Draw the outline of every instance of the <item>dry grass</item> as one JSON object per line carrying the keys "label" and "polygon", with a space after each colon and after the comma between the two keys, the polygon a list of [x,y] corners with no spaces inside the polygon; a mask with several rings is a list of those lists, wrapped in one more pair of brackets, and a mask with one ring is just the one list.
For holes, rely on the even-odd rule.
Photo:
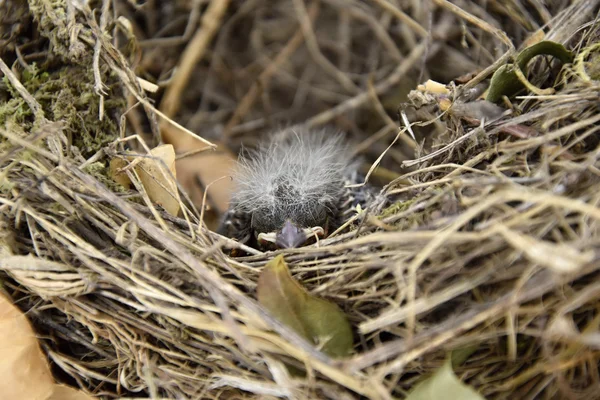
{"label": "dry grass", "polygon": [[[598,1],[542,2],[401,2],[402,10],[388,1],[353,2],[340,0],[212,2],[148,2],[136,11],[131,1],[101,1],[94,13],[80,2],[30,0],[30,11],[38,24],[4,20],[0,22],[2,70],[12,85],[0,87],[2,191],[0,206],[2,283],[5,291],[31,316],[57,377],[101,397],[138,396],[157,398],[387,398],[402,397],[415,381],[439,367],[448,351],[469,346],[475,351],[455,372],[488,399],[600,399],[600,269],[599,52]],[[199,225],[199,212],[187,201],[183,218],[174,218],[154,207],[144,192],[124,192],[107,178],[106,165],[129,145],[137,149],[132,133],[155,145],[159,128],[173,129],[169,116],[209,140],[226,138],[232,148],[252,141],[268,128],[287,122],[330,123],[351,132],[366,160],[374,160],[389,146],[398,130],[393,114],[411,88],[430,77],[445,82],[469,72],[482,72],[453,94],[466,93],[491,75],[488,66],[500,66],[538,29],[579,56],[561,72],[542,59],[531,69],[530,80],[541,87],[554,87],[554,94],[520,96],[511,103],[513,113],[479,125],[457,112],[442,113],[435,105],[402,108],[417,137],[418,146],[405,134],[386,155],[375,178],[389,183],[383,188],[395,202],[380,216],[371,215],[313,247],[284,251],[294,276],[313,293],[336,302],[346,311],[356,332],[355,355],[346,360],[332,360],[275,320],[253,300],[260,269],[274,255],[252,250],[250,256],[231,258],[224,249],[232,243]],[[157,110],[144,93],[136,76],[168,87]],[[67,92],[86,101],[73,111],[59,94]],[[290,375],[282,362],[306,369],[306,377]],[[15,1],[0,5],[24,13]],[[181,65],[182,76],[168,72],[176,65]]]}

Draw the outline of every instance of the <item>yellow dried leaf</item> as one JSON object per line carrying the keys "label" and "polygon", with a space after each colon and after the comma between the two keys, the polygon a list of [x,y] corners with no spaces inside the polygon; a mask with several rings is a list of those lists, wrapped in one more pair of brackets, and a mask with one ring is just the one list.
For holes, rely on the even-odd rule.
{"label": "yellow dried leaf", "polygon": [[59,385],[54,385],[54,389],[52,395],[46,400],[91,400],[95,399],[86,394],[82,391],[63,385]]}
{"label": "yellow dried leaf", "polygon": [[204,198],[204,191],[208,189],[206,206],[218,213],[223,213],[227,211],[233,186],[232,180],[226,177],[232,174],[236,164],[236,157],[231,153],[221,148],[217,150],[204,152],[191,156],[178,159],[176,163],[178,181],[190,196],[196,206],[200,207]]}
{"label": "yellow dried leaf", "polygon": [[111,178],[116,182],[125,188],[130,190],[131,185],[131,181],[125,172],[122,172],[122,169],[126,167],[128,163],[124,159],[118,158],[114,158],[110,160],[109,167]]}
{"label": "yellow dried leaf", "polygon": [[37,339],[25,315],[18,309],[4,296],[0,294],[0,361],[0,397],[6,399],[51,400],[65,399],[74,400],[92,400],[93,398],[80,391],[61,385],[55,384],[45,357],[39,347]]}
{"label": "yellow dried leaf", "polygon": [[140,178],[140,180],[150,199],[155,203],[163,207],[166,211],[172,215],[177,216],[180,208],[180,199],[176,182],[175,153],[174,149],[172,145],[161,145],[151,150],[151,157],[145,157],[140,160],[138,164],[134,167]]}

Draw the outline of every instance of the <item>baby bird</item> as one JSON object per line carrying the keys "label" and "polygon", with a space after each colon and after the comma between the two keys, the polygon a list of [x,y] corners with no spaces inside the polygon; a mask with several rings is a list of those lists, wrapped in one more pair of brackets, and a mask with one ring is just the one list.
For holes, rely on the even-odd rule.
{"label": "baby bird", "polygon": [[235,186],[230,205],[221,225],[220,232],[243,243],[265,247],[295,248],[305,244],[317,235],[323,237],[338,228],[351,214],[356,205],[366,206],[374,197],[372,189],[365,187],[347,189],[346,185],[361,182],[358,172],[358,163],[354,160],[342,134],[327,129],[314,131],[294,125],[281,131],[246,156],[240,156],[238,167],[233,175]]}

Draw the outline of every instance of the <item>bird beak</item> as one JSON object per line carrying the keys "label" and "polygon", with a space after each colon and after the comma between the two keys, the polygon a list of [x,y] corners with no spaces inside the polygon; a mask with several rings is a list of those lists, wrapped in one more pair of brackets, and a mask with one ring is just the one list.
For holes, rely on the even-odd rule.
{"label": "bird beak", "polygon": [[265,233],[260,233],[258,236],[258,240],[264,242],[269,242],[274,244],[280,248],[296,248],[304,244],[310,238],[316,235],[321,237],[325,234],[323,228],[319,227],[300,229],[295,224],[288,220],[287,220],[282,228],[279,232]]}
{"label": "bird beak", "polygon": [[282,228],[276,235],[276,239],[275,243],[278,247],[283,248],[295,248],[301,246],[308,239],[304,231],[296,226],[287,219]]}

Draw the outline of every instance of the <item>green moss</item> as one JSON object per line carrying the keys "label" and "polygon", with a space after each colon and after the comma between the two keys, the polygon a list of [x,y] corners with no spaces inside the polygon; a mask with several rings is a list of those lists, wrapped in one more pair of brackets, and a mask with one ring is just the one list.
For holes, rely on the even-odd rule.
{"label": "green moss", "polygon": [[5,102],[0,104],[0,126],[4,127],[9,121],[25,127],[31,124],[26,121],[29,121],[33,115],[33,114],[27,104],[20,98],[13,98]]}
{"label": "green moss", "polygon": [[29,0],[29,9],[37,24],[37,28],[42,35],[49,39],[52,45],[53,53],[61,56],[64,60],[73,61],[81,61],[89,56],[87,49],[80,43],[71,41],[71,31],[68,25],[69,21],[67,9],[67,2],[64,0]]}
{"label": "green moss", "polygon": [[7,196],[12,190],[16,185],[5,177],[1,175],[0,176],[0,193],[5,196]]}
{"label": "green moss", "polygon": [[105,185],[113,192],[125,192],[128,190],[113,180],[110,175],[110,170],[104,162],[95,162],[90,164],[83,168],[83,171],[92,176]]}
{"label": "green moss", "polygon": [[380,218],[385,218],[390,216],[395,215],[406,210],[407,209],[414,203],[414,200],[408,200],[406,201],[399,201],[391,205],[384,209],[380,215]]}
{"label": "green moss", "polygon": [[[27,90],[41,105],[47,119],[64,122],[65,133],[73,139],[73,145],[77,147],[84,156],[89,156],[95,153],[101,148],[118,137],[118,127],[113,117],[119,114],[126,104],[125,99],[118,96],[112,96],[112,87],[117,85],[107,71],[103,71],[102,78],[108,89],[104,105],[104,118],[100,121],[100,98],[94,91],[94,80],[93,71],[89,68],[77,65],[66,65],[54,71],[43,71],[34,64],[31,69],[22,73],[21,82]],[[0,105],[0,126],[4,126],[9,121],[17,124],[25,130],[30,130],[34,124],[34,117],[29,107],[14,88],[5,80],[6,88],[12,98]]]}

